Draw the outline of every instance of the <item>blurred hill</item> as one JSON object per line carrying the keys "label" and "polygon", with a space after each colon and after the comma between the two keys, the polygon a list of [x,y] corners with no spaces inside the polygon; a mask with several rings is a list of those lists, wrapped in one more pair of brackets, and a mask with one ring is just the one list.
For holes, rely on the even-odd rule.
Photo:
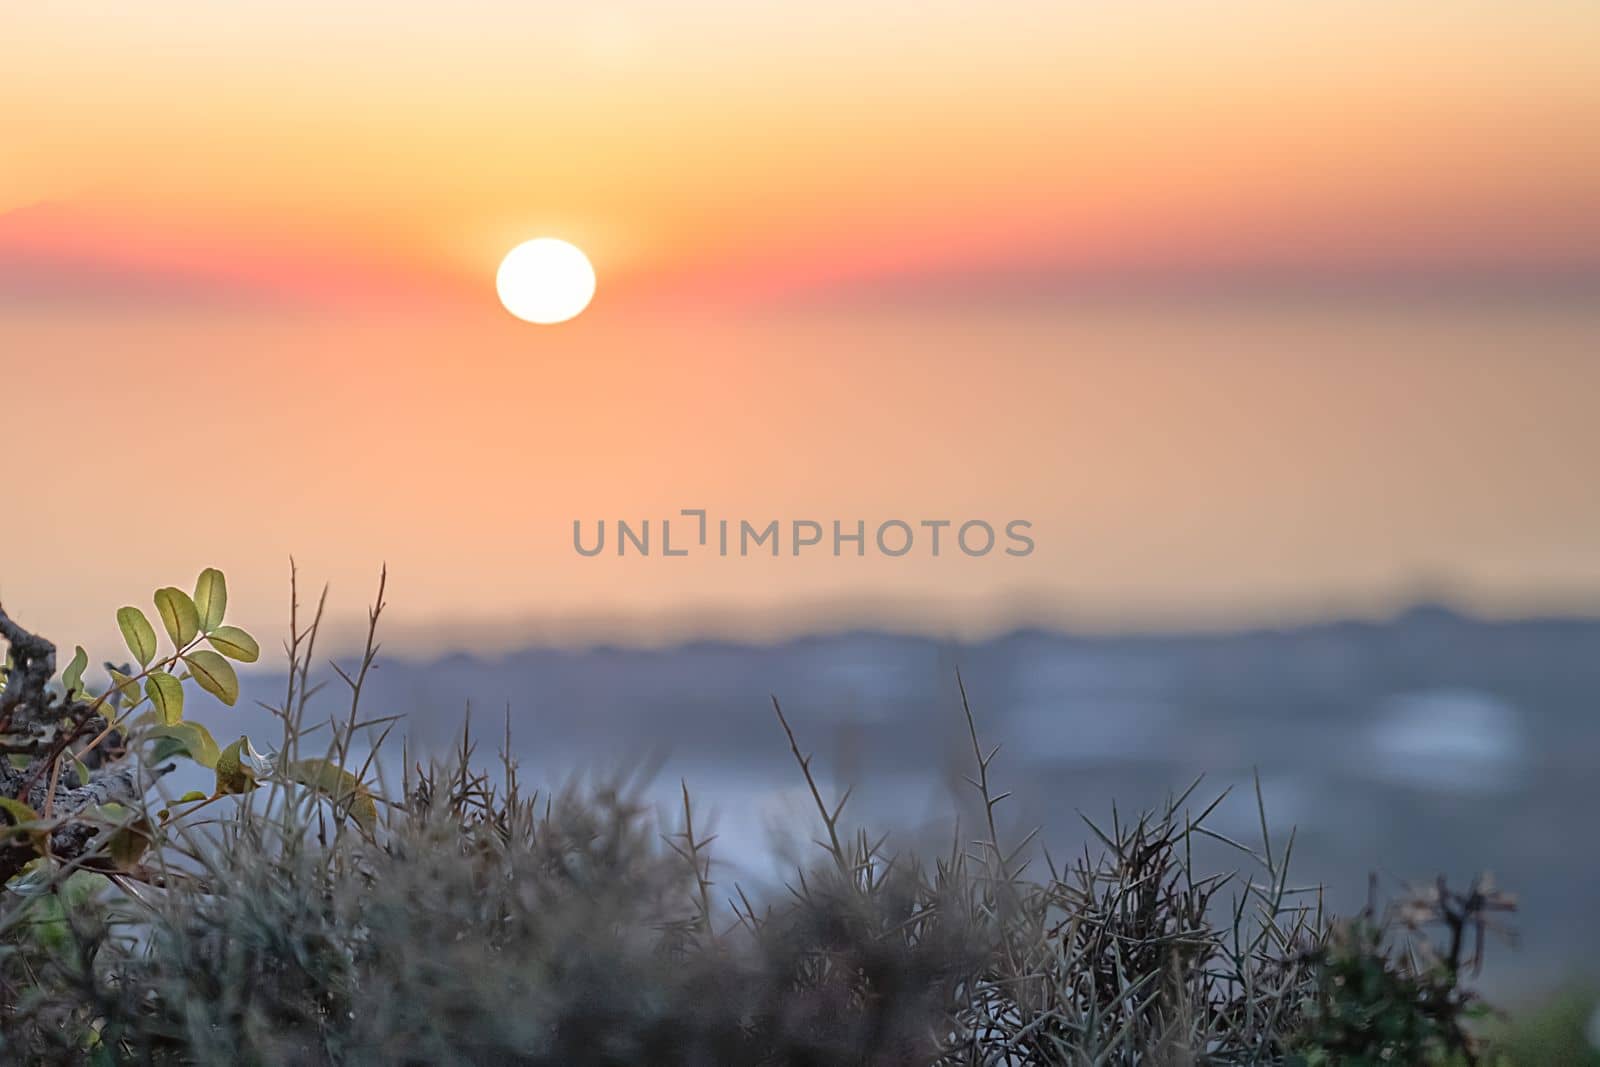
{"label": "blurred hill", "polygon": [[[1056,855],[1080,847],[1088,833],[1076,812],[1098,819],[1153,803],[1204,773],[1203,793],[1234,788],[1212,827],[1242,841],[1260,840],[1251,778],[1258,770],[1277,848],[1296,827],[1295,866],[1303,883],[1326,882],[1341,911],[1360,906],[1369,870],[1395,883],[1490,869],[1524,901],[1519,948],[1491,947],[1490,985],[1555,982],[1600,957],[1600,931],[1589,911],[1600,870],[1593,813],[1600,770],[1600,619],[1484,621],[1424,605],[1385,622],[1337,622],[1231,633],[1100,636],[1026,629],[972,644],[869,631],[822,634],[768,646],[702,641],[664,649],[529,649],[493,658],[382,661],[363,702],[363,715],[404,714],[412,755],[446,750],[458,737],[469,704],[484,756],[500,744],[509,710],[513,751],[527,774],[544,781],[661,759],[657,797],[670,803],[680,777],[717,812],[728,869],[722,883],[769,876],[737,864],[758,834],[811,834],[806,798],[770,705],[773,694],[833,785],[854,784],[856,817],[948,849],[948,816],[961,809],[971,755],[955,683],[959,668],[986,742],[1005,746],[995,768],[1003,788],[1015,791],[1015,826],[1045,825],[1044,840]],[[247,695],[271,701],[282,683],[259,674],[247,680]],[[251,713],[245,726],[266,740],[274,735],[264,713]]]}

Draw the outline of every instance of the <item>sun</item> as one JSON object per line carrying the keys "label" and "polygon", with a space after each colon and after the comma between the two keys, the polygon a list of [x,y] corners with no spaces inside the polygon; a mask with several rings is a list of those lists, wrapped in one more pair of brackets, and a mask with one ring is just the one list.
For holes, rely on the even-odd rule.
{"label": "sun", "polygon": [[524,321],[544,325],[554,324],[570,320],[585,310],[595,294],[596,277],[593,267],[583,252],[573,244],[556,238],[540,237],[518,245],[505,255],[497,271],[496,286],[500,301],[511,314]]}

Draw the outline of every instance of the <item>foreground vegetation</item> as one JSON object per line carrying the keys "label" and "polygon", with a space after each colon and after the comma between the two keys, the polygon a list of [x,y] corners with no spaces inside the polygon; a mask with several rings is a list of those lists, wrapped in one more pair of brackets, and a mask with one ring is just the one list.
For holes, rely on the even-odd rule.
{"label": "foreground vegetation", "polygon": [[[819,849],[782,892],[753,895],[724,883],[686,787],[674,824],[663,826],[627,778],[535,792],[506,753],[486,771],[467,733],[451,759],[411,767],[395,796],[384,796],[370,773],[394,720],[362,717],[361,688],[378,651],[374,635],[353,669],[334,668],[348,696],[332,719],[314,716],[312,668],[319,617],[292,617],[281,739],[264,755],[244,737],[224,748],[182,710],[186,685],[231,703],[239,689],[225,658],[254,660],[255,641],[222,622],[226,584],[209,570],[192,595],[163,589],[155,606],[174,648],[164,657],[143,614],[118,613],[134,659],[96,696],[84,688],[82,650],[57,683],[50,647],[0,614],[13,653],[0,710],[8,756],[3,858],[10,881],[0,899],[0,1057],[9,1062],[437,1064],[1427,1064],[1508,1062],[1476,1034],[1484,1008],[1467,989],[1488,925],[1510,903],[1482,882],[1457,892],[1442,884],[1340,922],[1322,914],[1319,894],[1290,882],[1290,842],[1276,851],[1263,814],[1255,848],[1213,834],[1194,788],[1151,813],[1091,826],[1095,846],[1063,863],[1002,832],[995,757],[966,706],[979,826],[953,828],[948,851],[919,858],[847,823],[845,799],[826,796],[800,739],[775,702],[775,718],[815,803]],[[188,758],[216,772],[214,792],[158,800],[162,768]],[[1235,871],[1197,869],[1194,846],[1217,842],[1234,851]]]}

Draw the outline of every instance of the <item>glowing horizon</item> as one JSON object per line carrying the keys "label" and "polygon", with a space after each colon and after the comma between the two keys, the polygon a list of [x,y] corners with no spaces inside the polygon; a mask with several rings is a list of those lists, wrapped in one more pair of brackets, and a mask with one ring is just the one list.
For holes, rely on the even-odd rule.
{"label": "glowing horizon", "polygon": [[0,174],[0,256],[64,245],[88,265],[210,274],[233,258],[259,263],[255,284],[292,290],[329,260],[371,289],[395,272],[425,275],[442,295],[473,280],[521,234],[562,233],[640,287],[708,277],[709,295],[913,271],[1048,263],[1080,270],[1267,265],[1596,269],[1600,229],[1600,144],[1571,134],[1600,121],[1600,82],[1591,69],[1600,15],[1577,7],[1422,4],[1380,14],[1239,1],[1214,11],[1106,12],[1021,4],[1013,20],[979,17],[969,5],[927,5],[913,22],[832,3],[780,16],[704,2],[672,18],[646,5],[621,5],[610,17],[494,3],[470,5],[447,21],[407,7],[373,11],[176,3],[87,25],[56,8],[10,13],[0,93],[27,106],[4,123],[9,165]]}

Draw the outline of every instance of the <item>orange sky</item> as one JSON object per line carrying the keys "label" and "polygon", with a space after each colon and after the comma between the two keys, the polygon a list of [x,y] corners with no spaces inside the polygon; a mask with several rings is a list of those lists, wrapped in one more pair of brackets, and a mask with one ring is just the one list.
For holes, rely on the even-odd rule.
{"label": "orange sky", "polygon": [[[1452,582],[1495,609],[1600,593],[1600,496],[1581,467],[1600,442],[1585,401],[1599,392],[1600,9],[1577,3],[1225,4],[351,4],[190,2],[95,10],[41,4],[0,14],[0,365],[8,436],[41,448],[53,478],[0,517],[0,596],[44,627],[97,634],[123,599],[218,562],[270,622],[290,550],[356,601],[365,576],[389,559],[402,621],[639,615],[726,606],[780,619],[804,603],[941,601],[936,625],[988,624],[1018,590],[1090,620],[1245,614],[1380,602],[1422,577]],[[652,515],[694,505],[736,516],[1033,518],[1042,549],[1024,561],[586,561],[570,552],[570,519]],[[519,325],[493,303],[494,264],[517,241],[545,232],[580,243],[596,262],[601,292],[585,317],[555,329]]]}

